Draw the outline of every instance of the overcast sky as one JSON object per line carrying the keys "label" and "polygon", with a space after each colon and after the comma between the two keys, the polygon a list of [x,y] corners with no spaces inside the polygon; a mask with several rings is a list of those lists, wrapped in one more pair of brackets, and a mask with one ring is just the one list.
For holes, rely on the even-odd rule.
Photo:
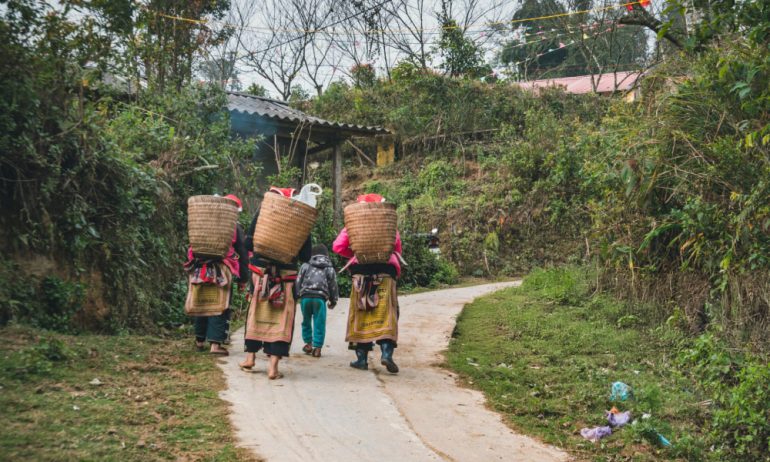
{"label": "overcast sky", "polygon": [[[317,34],[314,38],[317,49],[324,51],[330,46],[325,62],[319,71],[319,76],[327,83],[344,78],[355,62],[342,47],[357,47],[363,52],[365,37],[352,31],[341,24],[328,29],[327,33]],[[519,1],[487,0],[478,0],[474,6],[476,11],[473,23],[467,32],[468,36],[478,43],[487,51],[486,58],[491,62],[495,59],[493,49],[497,49],[496,42],[500,37],[490,30],[490,23],[496,23],[510,19],[519,5]],[[261,11],[255,12],[248,24],[248,29],[244,30],[246,46],[240,48],[239,55],[245,54],[253,48],[259,48],[259,43],[268,43],[270,33],[268,29],[269,14],[264,14],[263,0],[234,0],[234,8],[248,9],[247,5],[259,4]],[[441,0],[422,0],[422,24],[421,28],[429,42],[429,49],[433,49],[439,37],[440,29],[436,14],[441,10]],[[405,54],[395,49],[389,49],[387,57],[379,55],[370,61],[375,67],[378,75],[385,75],[385,58],[392,65],[403,58]],[[255,81],[266,87],[271,93],[275,93],[268,82],[242,63],[239,67],[239,78],[244,87]],[[393,20],[383,26],[395,35],[414,44],[418,42],[410,37],[410,33],[405,26]],[[455,0],[455,16],[462,20],[469,4],[469,0]],[[300,74],[298,83],[312,94],[313,83],[307,78],[307,73],[304,69]],[[412,12],[416,15],[420,0],[412,0]],[[440,63],[440,58],[435,56],[431,64],[436,68]],[[275,52],[291,52],[277,48]],[[341,43],[329,43],[330,39]]]}

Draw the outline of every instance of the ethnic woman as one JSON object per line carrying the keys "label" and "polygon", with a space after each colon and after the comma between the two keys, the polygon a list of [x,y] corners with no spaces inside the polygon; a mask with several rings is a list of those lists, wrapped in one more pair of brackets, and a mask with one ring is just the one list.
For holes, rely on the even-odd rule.
{"label": "ethnic woman", "polygon": [[[252,273],[253,291],[245,328],[245,343],[246,359],[239,364],[242,369],[249,371],[254,367],[256,353],[261,349],[269,356],[268,377],[272,380],[284,377],[278,369],[280,359],[289,355],[290,346],[293,334],[295,314],[295,302],[293,294],[293,286],[297,277],[298,263],[309,261],[311,254],[311,241],[309,236],[298,253],[289,263],[283,263],[254,252],[254,235],[259,214],[258,210],[246,234],[246,249],[253,252],[248,266]],[[281,194],[288,197],[292,196],[294,190],[286,188],[272,188],[267,194]]]}
{"label": "ethnic woman", "polygon": [[[350,349],[355,351],[357,359],[350,363],[351,367],[363,370],[368,370],[368,352],[372,350],[374,342],[381,346],[381,363],[391,373],[396,373],[400,370],[392,358],[398,341],[398,320],[399,314],[396,281],[402,271],[399,259],[402,249],[399,233],[396,230],[393,251],[386,263],[375,263],[363,264],[359,263],[352,249],[347,228],[343,228],[333,243],[333,251],[343,257],[350,259],[347,267],[352,276],[352,285],[346,337]],[[385,198],[376,194],[366,194],[358,197],[356,202],[384,202]]]}

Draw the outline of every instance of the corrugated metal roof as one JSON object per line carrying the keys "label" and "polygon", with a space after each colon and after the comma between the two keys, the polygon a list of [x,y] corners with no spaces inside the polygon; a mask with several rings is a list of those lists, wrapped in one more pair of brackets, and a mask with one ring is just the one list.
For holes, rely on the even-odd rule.
{"label": "corrugated metal roof", "polygon": [[291,107],[285,102],[257,96],[234,92],[227,92],[228,110],[251,114],[281,122],[297,124],[310,124],[316,127],[323,127],[344,132],[356,134],[356,133],[373,135],[380,134],[390,134],[388,130],[382,127],[350,124],[330,121],[307,114]]}
{"label": "corrugated metal roof", "polygon": [[594,93],[594,82],[596,85],[595,93],[605,93],[624,92],[633,89],[636,85],[637,81],[642,74],[641,72],[617,72],[592,75],[588,75],[518,82],[515,84],[524,89],[534,90],[542,88],[553,87],[563,87],[567,93],[578,94]]}

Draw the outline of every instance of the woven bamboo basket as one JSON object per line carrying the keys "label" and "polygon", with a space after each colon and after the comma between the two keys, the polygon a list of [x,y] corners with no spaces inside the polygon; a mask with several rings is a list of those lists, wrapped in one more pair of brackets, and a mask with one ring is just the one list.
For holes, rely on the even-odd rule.
{"label": "woven bamboo basket", "polygon": [[290,263],[296,256],[309,235],[318,215],[317,209],[295,199],[291,199],[279,194],[267,193],[263,199],[253,238],[255,253],[282,263]]}
{"label": "woven bamboo basket", "polygon": [[393,252],[397,228],[397,217],[395,205],[390,203],[356,203],[347,206],[344,210],[344,219],[350,240],[351,247],[359,262],[364,264],[377,263],[387,263]]}
{"label": "woven bamboo basket", "polygon": [[219,196],[200,195],[189,197],[188,202],[188,236],[193,252],[196,256],[211,257],[224,257],[230,248],[238,216],[238,206],[232,201]]}

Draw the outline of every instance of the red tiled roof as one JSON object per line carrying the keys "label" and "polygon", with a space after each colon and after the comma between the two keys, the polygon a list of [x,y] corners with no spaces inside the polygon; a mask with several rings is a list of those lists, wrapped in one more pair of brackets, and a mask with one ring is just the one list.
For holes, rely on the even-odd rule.
{"label": "red tiled roof", "polygon": [[584,94],[593,92],[595,83],[597,93],[603,93],[624,92],[633,89],[642,72],[635,71],[633,72],[621,72],[547,79],[519,82],[515,83],[522,88],[532,90],[549,87],[563,87],[567,93],[578,94]]}

